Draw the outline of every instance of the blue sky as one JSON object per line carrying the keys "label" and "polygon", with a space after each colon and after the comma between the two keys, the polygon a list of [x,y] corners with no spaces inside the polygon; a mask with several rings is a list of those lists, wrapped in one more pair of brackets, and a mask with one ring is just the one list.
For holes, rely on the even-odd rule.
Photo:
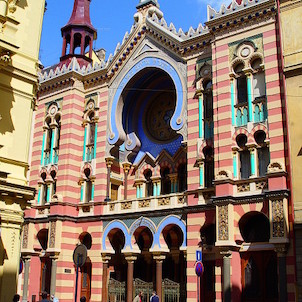
{"label": "blue sky", "polygon": [[[91,5],[91,18],[93,26],[98,30],[98,38],[94,45],[95,49],[104,48],[106,51],[106,57],[115,50],[117,43],[122,41],[125,33],[129,31],[134,21],[133,16],[136,11],[136,7],[139,3],[139,0],[92,0]],[[58,62],[61,55],[62,41],[60,29],[68,22],[72,11],[74,0],[48,0],[47,10],[44,16],[40,53],[40,59],[45,67],[49,66]],[[232,1],[216,0],[158,0],[161,9],[168,24],[173,23],[178,31],[180,27],[186,32],[190,27],[197,28],[199,23],[205,23],[207,16],[207,3],[219,10],[221,3],[229,3]]]}

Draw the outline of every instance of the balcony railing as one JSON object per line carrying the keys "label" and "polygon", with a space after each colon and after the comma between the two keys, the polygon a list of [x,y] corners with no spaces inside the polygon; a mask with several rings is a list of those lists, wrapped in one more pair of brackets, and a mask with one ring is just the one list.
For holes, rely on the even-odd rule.
{"label": "balcony railing", "polygon": [[155,196],[128,200],[110,201],[105,205],[104,212],[105,215],[110,215],[119,213],[119,214],[123,213],[134,212],[141,212],[153,210],[182,208],[187,205],[187,197],[182,193],[175,193],[171,194],[158,196]]}
{"label": "balcony railing", "polygon": [[260,122],[262,122],[266,120],[268,115],[267,110],[267,105],[266,96],[261,96],[263,97],[257,97],[253,102],[254,121],[255,123]]}
{"label": "balcony railing", "polygon": [[246,102],[242,103],[240,103],[236,105],[235,106],[235,112],[236,122],[236,126],[242,126],[247,125],[248,121],[249,121],[248,114],[248,103]]}
{"label": "balcony railing", "polygon": [[87,145],[86,148],[86,161],[92,161],[94,158],[94,146],[92,145]]}

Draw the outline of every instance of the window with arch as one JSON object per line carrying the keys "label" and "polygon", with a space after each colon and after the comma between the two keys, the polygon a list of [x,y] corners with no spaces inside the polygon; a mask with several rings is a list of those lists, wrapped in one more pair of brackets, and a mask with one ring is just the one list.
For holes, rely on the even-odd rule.
{"label": "window with arch", "polygon": [[96,146],[97,126],[96,109],[94,100],[90,98],[86,104],[86,108],[84,114],[84,120],[83,125],[85,128],[84,142],[83,161],[89,162],[96,158]]}
{"label": "window with arch", "polygon": [[251,175],[251,159],[250,152],[247,147],[246,145],[247,143],[247,137],[245,134],[241,134],[237,136],[236,141],[240,149],[239,152],[239,164],[240,178],[243,179],[249,178]]}
{"label": "window with arch", "polygon": [[232,104],[235,108],[233,115],[233,123],[236,126],[244,126],[249,122],[262,122],[267,119],[266,98],[265,76],[264,72],[263,55],[256,45],[262,43],[262,38],[258,37],[240,43],[237,47],[232,49],[233,53],[233,59],[231,62],[232,69],[231,90]]}
{"label": "window with arch", "polygon": [[152,196],[153,194],[153,185],[151,177],[152,177],[152,171],[150,169],[146,169],[148,170],[144,171],[145,183],[145,187],[146,191],[145,196],[148,197]]}
{"label": "window with arch", "polygon": [[91,177],[91,172],[90,168],[85,168],[84,172],[85,178],[84,186],[83,188],[84,192],[83,197],[83,202],[86,202],[84,203],[91,201],[93,198],[93,183]]}
{"label": "window with arch", "polygon": [[204,128],[205,134],[204,132],[205,139],[210,139],[214,137],[214,132],[213,113],[213,98],[212,85],[212,81],[208,80],[203,83],[204,88]]}
{"label": "window with arch", "polygon": [[254,136],[256,144],[258,145],[257,150],[258,171],[258,176],[265,176],[266,172],[267,172],[267,168],[270,162],[270,153],[268,144],[266,142],[266,134],[264,131],[258,130],[260,131],[255,132]]}
{"label": "window with arch", "polygon": [[47,110],[46,115],[44,122],[44,128],[43,141],[41,161],[41,165],[44,166],[51,164],[58,164],[59,152],[60,139],[61,123],[61,114],[58,102],[54,102],[49,105]]}
{"label": "window with arch", "polygon": [[162,195],[166,194],[170,194],[171,192],[171,181],[169,176],[170,172],[170,169],[167,167],[161,169],[161,193]]}
{"label": "window with arch", "polygon": [[46,182],[47,175],[46,172],[43,172],[41,175],[42,183],[41,181],[40,189],[38,197],[38,203],[41,205],[45,205],[48,201],[49,190],[48,186]]}

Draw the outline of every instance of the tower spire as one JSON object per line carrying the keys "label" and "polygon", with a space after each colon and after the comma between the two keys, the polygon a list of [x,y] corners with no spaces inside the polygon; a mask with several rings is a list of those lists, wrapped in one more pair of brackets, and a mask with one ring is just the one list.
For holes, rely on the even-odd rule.
{"label": "tower spire", "polygon": [[157,0],[140,0],[140,1],[136,8],[138,9],[144,7],[144,6],[152,4],[158,7],[159,9],[159,5]]}
{"label": "tower spire", "polygon": [[[70,58],[75,57],[80,58],[79,63],[84,64],[91,61],[93,40],[95,40],[97,36],[97,31],[93,26],[91,22],[90,15],[90,6],[91,0],[74,0],[74,4],[72,14],[68,22],[61,30],[62,35],[63,39],[63,43],[61,61],[65,61]],[[89,49],[89,55],[87,58],[85,55],[87,46]]]}

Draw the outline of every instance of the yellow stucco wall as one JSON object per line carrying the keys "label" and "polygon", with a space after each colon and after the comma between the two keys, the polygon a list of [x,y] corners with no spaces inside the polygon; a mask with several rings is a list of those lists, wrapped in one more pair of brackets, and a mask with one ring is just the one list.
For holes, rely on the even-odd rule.
{"label": "yellow stucco wall", "polygon": [[0,108],[0,227],[1,231],[0,242],[0,301],[11,301],[17,290],[17,284],[20,256],[20,240],[21,226],[23,222],[23,209],[29,205],[28,201],[34,197],[34,190],[27,187],[27,175],[32,122],[32,114],[34,107],[37,82],[38,58],[45,0],[8,1],[0,0],[0,99],[1,103]]}

